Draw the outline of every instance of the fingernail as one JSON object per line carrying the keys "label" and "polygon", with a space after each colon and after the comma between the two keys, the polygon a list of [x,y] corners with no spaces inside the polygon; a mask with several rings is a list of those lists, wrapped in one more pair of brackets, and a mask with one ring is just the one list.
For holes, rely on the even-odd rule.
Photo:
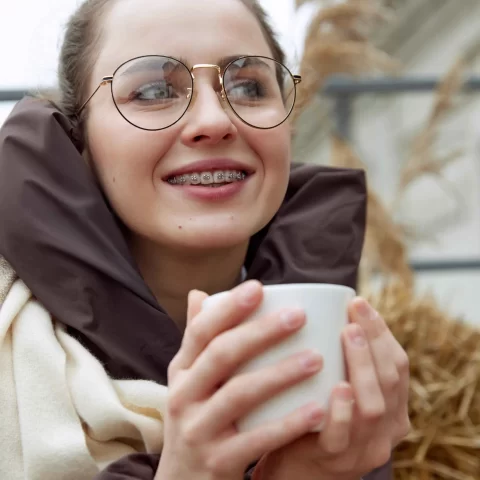
{"label": "fingernail", "polygon": [[362,328],[358,325],[352,325],[349,330],[349,336],[352,343],[354,345],[358,347],[364,347],[366,344],[366,339],[363,332]]}
{"label": "fingernail", "polygon": [[305,370],[313,372],[321,368],[323,360],[322,356],[313,351],[310,352],[306,352],[300,355],[300,362],[302,366]]}
{"label": "fingernail", "polygon": [[376,312],[369,304],[366,300],[362,299],[360,300],[362,301],[357,302],[356,309],[357,313],[363,320],[368,321],[369,321],[375,318]]}
{"label": "fingernail", "polygon": [[353,396],[352,389],[347,385],[342,384],[335,392],[335,396],[338,400],[348,402],[352,402],[353,398]]}
{"label": "fingernail", "polygon": [[323,419],[324,415],[324,411],[319,405],[316,404],[310,405],[307,410],[307,415],[310,421],[315,425],[318,423]]}
{"label": "fingernail", "polygon": [[252,305],[253,304],[258,293],[258,284],[255,282],[246,282],[242,287],[239,295],[241,303],[246,306]]}
{"label": "fingernail", "polygon": [[303,311],[299,309],[293,310],[286,310],[282,311],[280,315],[280,319],[287,329],[295,329],[301,327],[305,322],[305,315]]}

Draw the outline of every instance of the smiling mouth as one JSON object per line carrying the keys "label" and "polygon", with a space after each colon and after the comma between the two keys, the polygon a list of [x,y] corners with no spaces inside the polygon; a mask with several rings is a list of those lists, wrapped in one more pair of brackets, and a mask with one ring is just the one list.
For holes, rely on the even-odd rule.
{"label": "smiling mouth", "polygon": [[235,182],[239,182],[244,180],[250,175],[246,172],[241,170],[211,170],[213,171],[194,172],[170,177],[166,180],[170,185],[185,186],[196,186],[203,187],[218,188]]}

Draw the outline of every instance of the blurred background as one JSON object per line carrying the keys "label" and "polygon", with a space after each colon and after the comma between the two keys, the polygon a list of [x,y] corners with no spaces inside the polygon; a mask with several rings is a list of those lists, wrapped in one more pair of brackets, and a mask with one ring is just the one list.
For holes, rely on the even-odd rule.
{"label": "blurred background", "polygon": [[[480,480],[480,61],[480,0],[259,0],[267,10],[288,57],[288,67],[304,76],[298,92],[295,120],[294,160],[299,161],[366,169],[369,186],[367,232],[360,272],[359,292],[371,298],[410,357],[411,382],[409,407],[413,430],[394,453],[395,480]],[[18,0],[2,5],[0,23],[0,126],[23,93],[55,87],[57,58],[66,21],[80,0]]]}

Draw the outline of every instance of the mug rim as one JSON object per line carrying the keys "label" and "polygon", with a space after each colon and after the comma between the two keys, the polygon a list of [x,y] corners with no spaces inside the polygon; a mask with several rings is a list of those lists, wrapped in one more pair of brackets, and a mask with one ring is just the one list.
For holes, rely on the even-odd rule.
{"label": "mug rim", "polygon": [[310,289],[318,289],[322,290],[326,289],[333,290],[345,290],[350,292],[356,294],[356,290],[348,286],[339,284],[321,283],[287,283],[285,284],[278,284],[264,285],[263,288],[266,289],[273,289],[277,290],[289,289],[293,288],[294,289],[302,288],[303,289],[307,288]]}
{"label": "mug rim", "polygon": [[[264,285],[261,287],[265,290],[292,290],[299,289],[306,290],[304,289],[313,290],[327,290],[350,292],[354,296],[357,294],[355,289],[345,285],[325,283],[286,283],[284,284],[276,284]],[[227,294],[229,290],[225,291],[219,292],[209,296],[202,302],[202,306],[206,304],[211,299]]]}

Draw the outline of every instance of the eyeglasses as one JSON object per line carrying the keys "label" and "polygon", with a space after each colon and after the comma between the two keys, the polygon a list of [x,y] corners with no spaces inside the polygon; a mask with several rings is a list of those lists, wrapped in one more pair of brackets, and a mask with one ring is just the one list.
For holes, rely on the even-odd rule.
{"label": "eyeglasses", "polygon": [[237,117],[246,124],[259,129],[271,129],[283,123],[292,112],[296,97],[296,85],[300,83],[302,77],[293,75],[285,65],[269,57],[257,56],[244,56],[230,60],[222,70],[222,66],[207,64],[199,64],[189,68],[181,61],[167,56],[150,55],[133,58],[119,66],[113,75],[104,77],[94,92],[80,108],[77,115],[81,113],[88,103],[102,86],[110,84],[113,102],[121,116],[132,125],[143,130],[154,131],[165,129],[177,123],[187,111],[194,96],[194,71],[203,68],[214,68],[218,75],[218,92],[222,99],[227,102]]}

